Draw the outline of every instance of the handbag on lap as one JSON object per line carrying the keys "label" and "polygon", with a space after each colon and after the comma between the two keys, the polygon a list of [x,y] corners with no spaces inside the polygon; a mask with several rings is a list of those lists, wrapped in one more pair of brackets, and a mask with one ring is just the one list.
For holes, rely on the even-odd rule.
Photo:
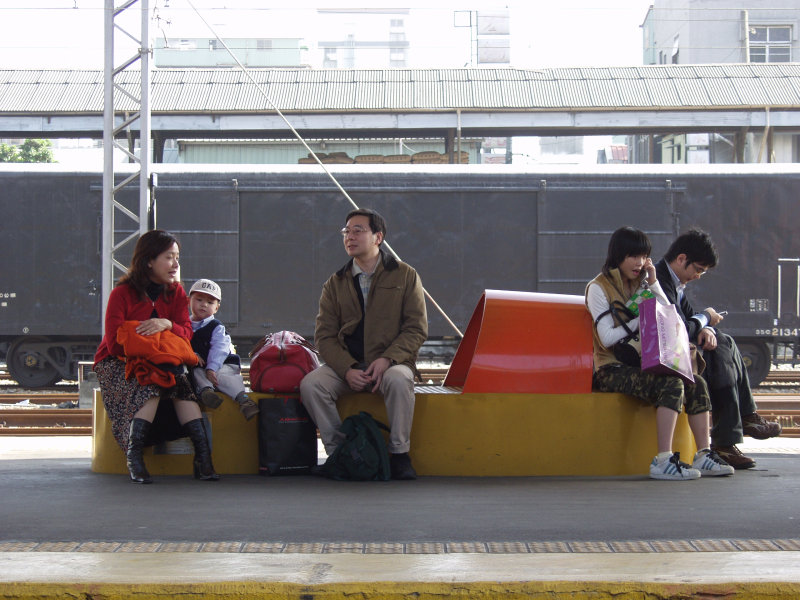
{"label": "handbag on lap", "polygon": [[595,320],[595,326],[606,315],[611,314],[615,322],[624,328],[628,335],[613,345],[612,350],[615,358],[625,365],[637,368],[641,366],[641,345],[639,335],[628,327],[627,322],[637,317],[632,310],[620,301],[615,300],[610,303],[608,310],[600,314]]}

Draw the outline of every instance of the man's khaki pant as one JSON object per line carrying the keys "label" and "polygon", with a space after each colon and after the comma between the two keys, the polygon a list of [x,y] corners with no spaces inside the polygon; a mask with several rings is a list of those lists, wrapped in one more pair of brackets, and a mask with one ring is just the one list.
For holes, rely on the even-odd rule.
{"label": "man's khaki pant", "polygon": [[[301,400],[320,432],[321,440],[329,456],[344,437],[338,430],[341,420],[335,403],[342,394],[355,393],[328,365],[323,365],[305,376],[300,385]],[[388,449],[390,453],[404,453],[410,450],[410,433],[412,424],[415,400],[412,370],[404,365],[394,365],[384,372],[379,391],[383,395],[389,420],[390,432]]]}

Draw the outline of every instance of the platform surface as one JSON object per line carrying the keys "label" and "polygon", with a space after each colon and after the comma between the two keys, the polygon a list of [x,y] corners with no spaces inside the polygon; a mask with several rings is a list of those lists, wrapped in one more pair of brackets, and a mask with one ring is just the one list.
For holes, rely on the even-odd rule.
{"label": "platform surface", "polygon": [[124,476],[91,472],[91,438],[46,438],[0,437],[0,524],[0,598],[42,598],[104,594],[107,598],[170,597],[189,592],[196,598],[343,597],[357,590],[363,598],[470,596],[484,593],[496,597],[640,597],[644,593],[711,593],[744,598],[800,598],[800,439],[748,440],[740,447],[758,460],[757,469],[737,472],[733,477],[680,483],[652,481],[642,476],[607,477],[423,478],[411,482],[351,483],[308,477],[225,476],[219,483],[197,482],[185,476],[161,476],[150,486],[129,483]]}

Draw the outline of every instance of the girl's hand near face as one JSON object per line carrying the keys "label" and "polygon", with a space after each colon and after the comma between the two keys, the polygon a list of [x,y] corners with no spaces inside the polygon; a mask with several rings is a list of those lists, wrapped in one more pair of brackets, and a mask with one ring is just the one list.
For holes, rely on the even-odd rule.
{"label": "girl's hand near face", "polygon": [[651,258],[649,256],[645,262],[644,266],[644,270],[646,274],[646,280],[649,285],[654,285],[657,279],[656,276],[656,270]]}

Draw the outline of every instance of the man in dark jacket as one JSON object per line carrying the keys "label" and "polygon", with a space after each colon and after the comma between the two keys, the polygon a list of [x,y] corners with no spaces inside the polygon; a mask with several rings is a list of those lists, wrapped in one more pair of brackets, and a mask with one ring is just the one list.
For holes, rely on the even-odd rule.
{"label": "man in dark jacket", "polygon": [[656,276],[667,298],[678,307],[678,312],[684,320],[690,340],[702,350],[706,366],[703,376],[707,381],[711,397],[713,426],[711,433],[712,447],[729,464],[738,470],[755,467],[755,460],[742,454],[735,445],[743,441],[743,435],[764,439],[778,436],[782,430],[780,424],[767,421],[756,412],[757,408],[751,392],[748,375],[740,352],[734,340],[728,335],[713,328],[724,318],[711,307],[697,312],[684,293],[685,286],[717,265],[718,257],[716,249],[709,235],[698,229],[692,229],[677,238],[671,245],[664,257],[656,264]]}
{"label": "man in dark jacket", "polygon": [[322,442],[329,456],[343,438],[338,429],[341,423],[336,404],[338,396],[350,392],[379,392],[384,396],[390,427],[389,446],[391,473],[393,479],[416,479],[416,474],[409,458],[410,436],[415,400],[413,381],[417,352],[427,337],[427,316],[422,284],[415,270],[408,265],[395,259],[381,248],[386,232],[385,220],[376,212],[365,208],[349,212],[342,232],[345,250],[352,259],[326,281],[321,294],[315,332],[315,343],[325,364],[308,374],[300,384],[301,399],[319,430]]}

